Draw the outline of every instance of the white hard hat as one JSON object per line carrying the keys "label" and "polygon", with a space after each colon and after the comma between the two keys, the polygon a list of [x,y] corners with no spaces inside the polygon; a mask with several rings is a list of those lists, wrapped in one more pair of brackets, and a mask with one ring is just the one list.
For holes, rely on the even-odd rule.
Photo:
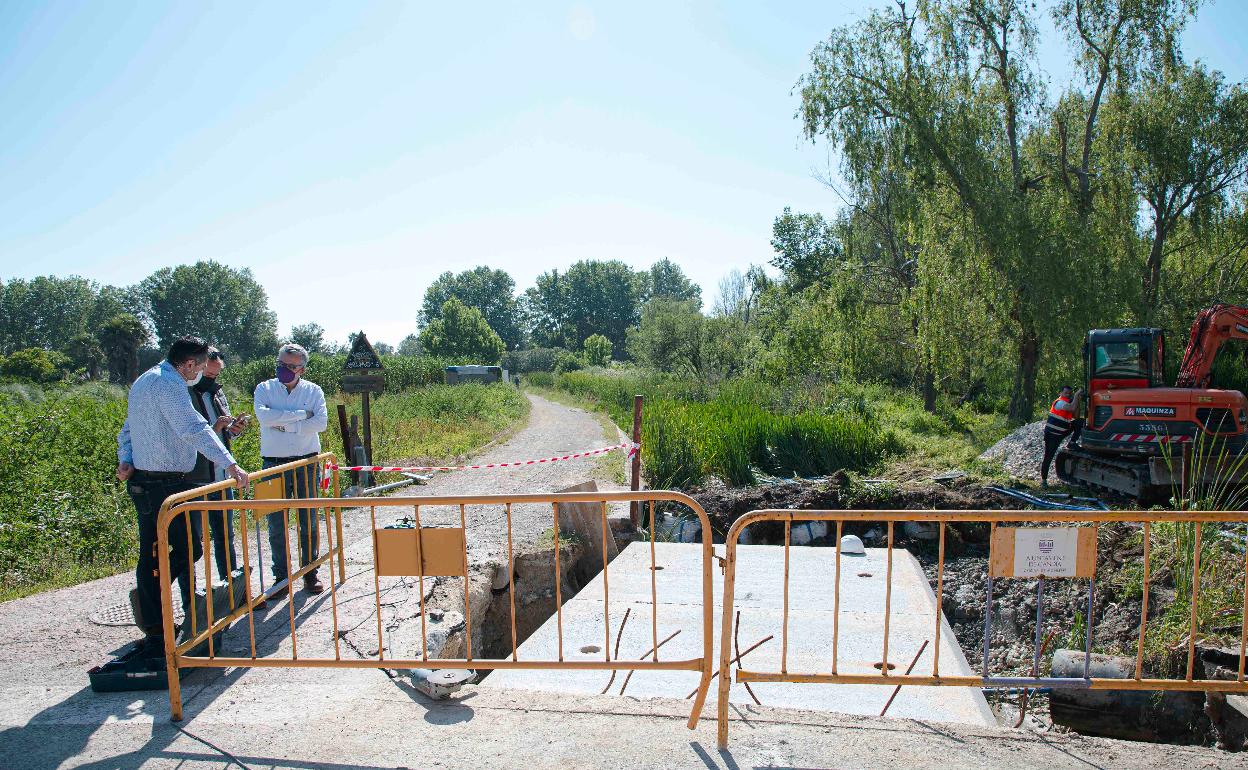
{"label": "white hard hat", "polygon": [[841,552],[845,554],[865,555],[865,549],[862,540],[857,536],[851,534],[845,535],[841,538],[839,546]]}

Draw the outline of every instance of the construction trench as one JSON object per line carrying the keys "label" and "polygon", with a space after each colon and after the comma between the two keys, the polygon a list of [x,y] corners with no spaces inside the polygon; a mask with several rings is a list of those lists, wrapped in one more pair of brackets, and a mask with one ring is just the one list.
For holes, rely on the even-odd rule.
{"label": "construction trench", "polygon": [[[555,591],[553,536],[515,551],[510,579],[505,558],[470,561],[468,599],[473,617],[464,622],[464,586],[459,578],[426,578],[425,605],[429,657],[466,657],[470,626],[472,657],[504,659],[512,655],[511,579],[515,581],[515,642],[522,659],[554,659],[556,594],[563,599],[562,625],[567,659],[596,657],[608,643],[619,658],[640,654],[649,644],[649,610],[630,609],[626,594],[612,593],[611,626],[604,642],[601,607],[601,553],[573,532],[562,534],[559,549],[560,589]],[[970,689],[907,687],[888,713],[894,716],[1016,727],[1042,732],[1069,732],[1165,743],[1242,748],[1248,724],[1239,711],[1239,697],[1177,692],[1160,694],[1113,692],[1059,694],[1055,705],[1048,690],[977,690],[965,705],[950,705]],[[1065,675],[1082,676],[1081,620],[1087,609],[1086,581],[1046,581],[1042,633],[1036,635],[1036,580],[999,581],[994,591],[988,666],[996,675],[1030,676],[1038,637],[1043,639],[1042,674],[1066,665]],[[977,673],[982,665],[988,526],[970,524],[947,528],[942,608],[948,634],[941,655],[942,672]],[[1142,553],[1130,525],[1102,525],[1098,553],[1098,589],[1093,598],[1093,648],[1133,653],[1139,630],[1140,599],[1117,586],[1116,571]],[[784,482],[743,489],[713,488],[690,491],[711,516],[716,543],[739,515],[758,508],[839,509],[862,504],[843,480]],[[696,684],[696,675],[640,673],[627,684],[606,672],[479,671],[474,680],[482,687],[684,698]],[[733,687],[733,700],[751,698],[757,703],[850,713],[878,713],[885,688],[755,683],[748,694]],[[974,484],[956,483],[948,487],[919,483],[885,491],[870,501],[872,509],[1014,509],[1022,506]],[[419,599],[412,578],[385,586],[382,632],[388,657],[419,657],[422,647]],[[936,584],[937,550],[932,530],[919,525],[897,526],[894,541],[897,556],[912,559],[931,603]],[[916,650],[920,674],[931,664],[931,652],[919,649],[931,630],[909,636],[895,625],[890,635],[898,665],[907,665]],[[643,534],[633,530],[623,505],[612,510],[611,525],[623,561],[646,546]],[[748,607],[736,621],[745,626],[735,643],[756,659],[767,661],[776,654],[774,640],[752,647],[765,633],[753,623]],[[377,654],[377,630],[368,623],[342,637],[363,656]],[[783,544],[783,528],[766,522],[750,528],[747,548]],[[836,543],[830,532],[807,529],[793,542],[830,557]],[[674,640],[664,642],[663,655],[688,657],[699,628],[687,622]],[[870,552],[886,545],[882,525],[846,524],[844,532],[861,538]],[[1227,650],[1199,649],[1211,677],[1235,667],[1226,661]],[[1174,591],[1158,585],[1149,598],[1153,617],[1174,600]],[[1111,656],[1093,656],[1101,676],[1130,676]],[[669,519],[666,539],[692,539],[698,534]],[[1163,676],[1181,675],[1181,656],[1176,652]],[[781,583],[778,573],[768,584],[778,598]],[[613,587],[627,579],[609,567]],[[845,701],[833,693],[866,689]],[[411,671],[389,671],[393,678],[412,677]],[[955,649],[962,666],[944,657]],[[766,558],[778,565],[782,548]],[[827,639],[810,639],[817,650]],[[662,599],[659,613],[672,611]]]}

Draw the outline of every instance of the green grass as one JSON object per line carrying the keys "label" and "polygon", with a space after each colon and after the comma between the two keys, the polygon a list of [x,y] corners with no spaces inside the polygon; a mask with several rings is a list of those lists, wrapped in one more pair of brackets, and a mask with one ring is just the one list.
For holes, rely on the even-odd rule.
{"label": "green grass", "polygon": [[[0,570],[0,601],[113,574],[133,567],[137,543],[134,509],[122,485],[115,480],[117,434],[126,416],[125,390],[114,386],[40,387],[13,385],[0,387]],[[386,463],[441,464],[455,462],[524,423],[530,404],[513,386],[471,384],[458,386],[434,385],[376,398],[372,411],[374,447],[378,461]],[[234,442],[234,454],[248,471],[260,469],[259,434],[254,425]],[[341,442],[334,410],[338,398],[345,398],[352,414],[360,410],[359,397],[330,397],[330,428],[322,436],[322,448],[341,453]],[[233,412],[252,412],[250,395],[228,387]]]}
{"label": "green grass", "polygon": [[681,488],[699,484],[713,476],[735,486],[755,483],[758,474],[793,476],[823,475],[839,469],[863,470],[877,465],[883,458],[904,448],[898,435],[872,413],[867,395],[847,388],[813,387],[806,383],[778,385],[748,379],[732,380],[713,387],[696,380],[616,370],[593,369],[556,375],[531,373],[526,380],[531,387],[560,390],[583,404],[605,410],[621,428],[631,427],[633,395],[640,394],[646,397],[643,415],[642,460],[647,482],[652,487]]}

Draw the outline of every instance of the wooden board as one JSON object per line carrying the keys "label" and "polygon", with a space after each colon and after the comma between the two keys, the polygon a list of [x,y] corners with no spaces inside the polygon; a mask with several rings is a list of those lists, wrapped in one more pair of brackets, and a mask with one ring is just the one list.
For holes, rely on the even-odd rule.
{"label": "wooden board", "polygon": [[[584,558],[590,564],[600,564],[603,545],[603,502],[588,502],[584,503],[559,503],[560,529],[573,531],[586,542],[587,554]],[[606,535],[607,560],[615,559],[619,552],[613,534],[608,523]],[[595,481],[589,481],[556,491],[560,493],[569,492],[598,492]],[[598,574],[595,569],[592,574]]]}
{"label": "wooden board", "polygon": [[378,576],[465,576],[465,538],[463,528],[425,527],[419,528],[374,529],[374,543],[375,565]]}
{"label": "wooden board", "polygon": [[381,393],[384,389],[384,376],[381,372],[343,375],[340,380],[340,391],[347,393],[362,393],[366,392]]}
{"label": "wooden board", "polygon": [[[1097,540],[1097,529],[1093,527],[1025,528],[997,527],[992,535],[990,562],[990,575],[995,578],[1002,577],[1037,578],[1053,579],[1065,577],[1090,578],[1095,575]],[[1054,574],[1044,574],[1045,568],[1053,570]],[[1027,563],[1019,563],[1020,558],[1028,559]]]}

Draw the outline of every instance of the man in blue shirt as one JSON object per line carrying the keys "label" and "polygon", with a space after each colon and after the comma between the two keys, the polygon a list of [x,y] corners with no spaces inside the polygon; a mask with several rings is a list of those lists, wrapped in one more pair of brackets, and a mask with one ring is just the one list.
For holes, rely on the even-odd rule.
{"label": "man in blue shirt", "polygon": [[[164,628],[158,576],[157,517],[166,497],[198,486],[191,476],[199,453],[226,470],[226,475],[241,486],[248,478],[205,419],[194,409],[186,388],[199,381],[207,361],[209,346],[197,337],[183,337],[172,343],[165,360],[142,374],[132,386],[129,395],[126,420],[118,437],[118,479],[124,481],[138,514],[139,556],[136,574],[138,602],[148,653],[164,655]],[[169,524],[170,572],[178,580],[184,606],[189,608],[190,568],[202,554],[199,517],[178,516]],[[193,553],[188,549],[188,517]]]}

